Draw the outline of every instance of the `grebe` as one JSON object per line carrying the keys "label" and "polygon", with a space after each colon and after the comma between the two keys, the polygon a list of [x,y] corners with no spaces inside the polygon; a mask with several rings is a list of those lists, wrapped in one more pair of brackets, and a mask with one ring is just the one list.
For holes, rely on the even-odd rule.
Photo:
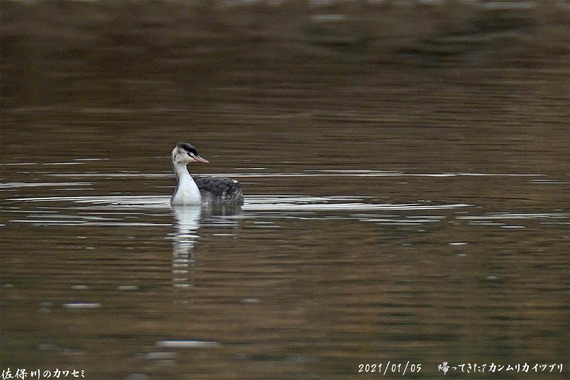
{"label": "grebe", "polygon": [[178,143],[172,152],[172,164],[177,177],[177,186],[171,199],[171,205],[225,204],[242,205],[244,201],[241,185],[238,181],[224,177],[202,176],[191,176],[188,171],[186,165],[192,162],[208,163],[209,161],[199,156],[195,147],[188,143]]}

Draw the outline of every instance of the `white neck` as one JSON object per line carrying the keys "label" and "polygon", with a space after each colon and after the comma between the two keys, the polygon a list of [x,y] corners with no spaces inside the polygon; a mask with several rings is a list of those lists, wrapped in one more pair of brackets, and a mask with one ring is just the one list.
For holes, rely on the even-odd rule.
{"label": "white neck", "polygon": [[201,205],[201,194],[195,182],[189,173],[185,164],[173,162],[173,167],[177,177],[178,183],[177,187],[172,197],[171,202],[172,205]]}

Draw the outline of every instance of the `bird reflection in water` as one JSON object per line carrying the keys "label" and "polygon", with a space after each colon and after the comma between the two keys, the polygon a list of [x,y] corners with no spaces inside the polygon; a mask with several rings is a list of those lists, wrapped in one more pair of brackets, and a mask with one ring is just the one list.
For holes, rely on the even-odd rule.
{"label": "bird reflection in water", "polygon": [[211,206],[172,206],[172,210],[175,220],[174,226],[175,230],[173,238],[172,276],[173,288],[177,291],[181,291],[190,288],[194,285],[194,272],[195,268],[194,249],[199,237],[198,230],[201,225],[210,227],[235,229],[239,224],[239,218],[234,217],[241,213],[241,207],[238,205],[219,205]]}
{"label": "bird reflection in water", "polygon": [[175,206],[171,208],[175,218],[175,226],[176,230],[174,234],[173,243],[172,272],[173,286],[175,290],[185,289],[193,285],[193,269],[194,265],[193,250],[198,238],[197,229],[198,231],[201,212],[200,206],[193,207]]}

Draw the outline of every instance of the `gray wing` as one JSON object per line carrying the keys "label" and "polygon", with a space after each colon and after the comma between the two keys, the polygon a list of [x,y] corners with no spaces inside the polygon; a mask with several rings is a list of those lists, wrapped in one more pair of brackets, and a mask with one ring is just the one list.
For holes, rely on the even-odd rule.
{"label": "gray wing", "polygon": [[228,203],[243,204],[243,194],[241,185],[238,181],[225,177],[203,176],[193,176],[195,182],[204,198],[208,201],[214,203]]}

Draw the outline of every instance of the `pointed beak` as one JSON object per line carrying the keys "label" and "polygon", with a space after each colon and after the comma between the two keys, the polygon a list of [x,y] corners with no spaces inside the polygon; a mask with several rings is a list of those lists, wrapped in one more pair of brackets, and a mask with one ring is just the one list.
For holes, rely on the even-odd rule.
{"label": "pointed beak", "polygon": [[205,163],[209,163],[209,161],[204,158],[200,156],[195,156],[193,157],[196,162]]}

